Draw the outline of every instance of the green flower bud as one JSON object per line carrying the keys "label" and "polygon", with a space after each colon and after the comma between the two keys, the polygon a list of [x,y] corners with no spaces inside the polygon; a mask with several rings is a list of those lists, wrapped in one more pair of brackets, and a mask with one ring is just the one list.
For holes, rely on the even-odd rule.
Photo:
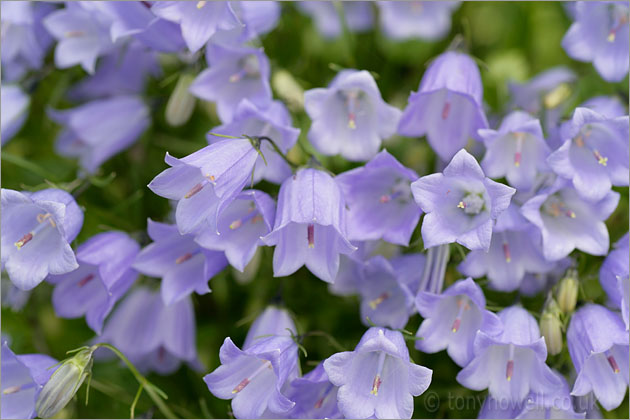
{"label": "green flower bud", "polygon": [[556,301],[552,297],[547,301],[540,320],[540,329],[542,336],[544,336],[548,351],[549,354],[554,355],[558,354],[562,351],[563,343],[562,323],[560,319],[561,311]]}
{"label": "green flower bud", "polygon": [[578,281],[577,270],[573,269],[569,269],[558,285],[557,294],[557,300],[560,310],[565,314],[570,314],[575,308],[577,301],[579,286]]}
{"label": "green flower bud", "polygon": [[180,126],[186,123],[189,119],[194,109],[196,101],[195,97],[189,92],[189,87],[194,79],[194,76],[190,74],[184,74],[179,79],[167,103],[165,114],[165,118],[167,123],[172,126]]}

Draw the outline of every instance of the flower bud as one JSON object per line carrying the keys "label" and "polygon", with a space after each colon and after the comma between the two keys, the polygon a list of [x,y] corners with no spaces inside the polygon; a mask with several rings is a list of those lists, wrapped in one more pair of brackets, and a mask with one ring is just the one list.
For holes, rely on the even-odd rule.
{"label": "flower bud", "polygon": [[184,125],[189,119],[193,112],[196,100],[194,96],[189,92],[189,87],[194,79],[194,76],[190,74],[184,74],[179,79],[169,99],[166,107],[165,116],[166,122],[173,127]]}
{"label": "flower bud", "polygon": [[577,270],[573,269],[569,269],[565,275],[560,281],[557,291],[557,301],[560,309],[563,313],[568,314],[572,312],[575,308],[577,301],[579,284],[578,281]]}
{"label": "flower bud", "polygon": [[559,354],[562,350],[563,345],[562,324],[560,319],[561,311],[556,301],[551,297],[546,304],[540,320],[540,330],[542,335],[544,336],[548,351],[549,354],[554,355]]}
{"label": "flower bud", "polygon": [[51,418],[67,405],[76,393],[87,376],[91,373],[92,361],[92,356],[96,347],[85,348],[77,352],[76,355],[62,362],[61,366],[56,370],[41,391],[36,402],[36,411],[41,418]]}

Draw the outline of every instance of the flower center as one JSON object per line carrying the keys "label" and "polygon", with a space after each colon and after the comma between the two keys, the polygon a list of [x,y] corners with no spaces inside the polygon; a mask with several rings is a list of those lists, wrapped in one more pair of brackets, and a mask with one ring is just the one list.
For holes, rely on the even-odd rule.
{"label": "flower center", "polygon": [[516,143],[516,148],[514,156],[514,166],[516,167],[520,167],[522,158],[522,151],[523,143],[525,139],[526,135],[526,133],[522,132],[513,132],[512,135],[514,136]]}
{"label": "flower center", "polygon": [[[375,396],[378,396],[378,391],[382,383],[382,370],[384,365],[385,359],[387,354],[385,352],[381,351],[379,354],[377,369],[377,372],[373,380],[371,394]],[[382,330],[379,330],[379,334],[383,334]]]}
{"label": "flower center", "polygon": [[49,226],[56,227],[56,224],[49,212],[44,214],[38,214],[37,217],[38,225],[34,229],[27,233],[18,241],[14,243],[14,244],[19,251],[23,246],[29,242],[38,234],[45,230]]}
{"label": "flower center", "polygon": [[630,19],[626,8],[622,8],[612,5],[611,14],[611,28],[607,36],[607,41],[611,43],[616,40],[616,36],[619,30],[621,30],[624,25],[628,24]]}
{"label": "flower center", "polygon": [[264,360],[261,366],[256,369],[253,374],[248,377],[244,378],[232,391],[233,395],[243,390],[253,380],[265,370],[265,368],[272,369],[272,365],[270,361]]}
{"label": "flower center", "polygon": [[464,198],[458,203],[457,207],[463,209],[464,213],[471,215],[476,215],[483,211],[485,207],[485,201],[480,193],[469,193],[464,196]]}
{"label": "flower center", "polygon": [[233,74],[229,78],[229,82],[234,83],[239,81],[245,78],[256,78],[260,77],[260,68],[259,64],[258,59],[255,55],[251,54],[239,60],[240,70]]}
{"label": "flower center", "polygon": [[387,192],[387,193],[380,196],[379,201],[384,204],[396,199],[403,204],[407,203],[411,197],[411,192],[409,184],[409,181],[401,178],[396,179],[394,184]]}
{"label": "flower center", "polygon": [[550,196],[545,202],[543,206],[543,211],[549,215],[556,218],[563,215],[572,219],[576,219],[576,213],[567,207],[565,203],[557,196]]}
{"label": "flower center", "polygon": [[598,163],[603,166],[607,166],[608,161],[608,157],[603,156],[598,150],[589,146],[586,142],[589,138],[593,132],[592,127],[586,126],[574,139],[575,144],[580,148],[586,147],[592,151],[594,157]]}
{"label": "flower center", "polygon": [[339,92],[344,102],[345,106],[347,110],[348,122],[347,126],[354,131],[357,127],[356,120],[358,113],[360,102],[364,95],[362,91],[354,89],[350,90],[344,90]]}
{"label": "flower center", "polygon": [[251,223],[254,224],[259,222],[263,220],[262,216],[260,214],[255,207],[251,207],[248,211],[247,215],[243,217],[232,222],[229,226],[230,229],[233,230],[240,228],[244,224],[245,224],[251,220]]}
{"label": "flower center", "polygon": [[377,298],[370,301],[369,300],[369,305],[373,310],[375,309],[382,303],[392,295],[388,292],[386,291],[382,293],[377,297]]}
{"label": "flower center", "polygon": [[458,312],[456,317],[452,325],[451,330],[454,334],[458,331],[461,325],[461,318],[464,311],[468,311],[470,309],[469,300],[466,296],[461,296],[457,298]]}

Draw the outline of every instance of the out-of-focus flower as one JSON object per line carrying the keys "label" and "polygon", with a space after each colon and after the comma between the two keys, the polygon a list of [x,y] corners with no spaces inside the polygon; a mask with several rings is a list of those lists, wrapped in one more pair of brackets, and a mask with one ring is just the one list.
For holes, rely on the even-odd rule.
{"label": "out-of-focus flower", "polygon": [[238,25],[232,29],[228,30],[219,30],[210,38],[210,43],[228,45],[239,45],[254,39],[271,31],[276,27],[281,13],[281,9],[280,4],[276,1],[248,1],[231,1],[230,5],[236,16],[243,25]]}
{"label": "out-of-focus flower", "polygon": [[322,361],[317,367],[307,374],[302,377],[293,380],[287,392],[288,398],[295,402],[295,406],[287,415],[287,417],[298,419],[337,419],[343,417],[338,408],[337,401],[337,396],[338,388],[330,382],[326,373]]}
{"label": "out-of-focus flower", "polygon": [[557,300],[559,305],[559,309],[565,314],[569,315],[573,312],[577,303],[579,287],[578,271],[574,268],[569,268],[559,282],[557,292]]}
{"label": "out-of-focus flower", "polygon": [[545,304],[540,321],[540,331],[545,340],[549,354],[556,355],[562,351],[563,345],[563,332],[562,334],[563,325],[561,319],[562,312],[556,301],[550,296]]}
{"label": "out-of-focus flower", "polygon": [[5,272],[2,272],[0,282],[1,290],[0,294],[1,298],[1,307],[3,308],[10,309],[17,312],[22,310],[30,297],[31,292],[22,290],[16,287],[10,280]]}
{"label": "out-of-focus flower", "polygon": [[298,331],[289,313],[286,309],[274,305],[270,305],[258,316],[250,328],[243,344],[243,349],[246,350],[255,343],[270,336],[281,336],[286,337],[297,336]]}
{"label": "out-of-focus flower", "polygon": [[526,82],[521,83],[513,82],[507,84],[511,94],[510,108],[521,109],[530,114],[535,115],[539,115],[543,109],[552,109],[566,101],[570,95],[570,90],[569,85],[576,80],[576,76],[574,72],[567,67],[559,66],[547,70],[538,74]]}
{"label": "out-of-focus flower", "polygon": [[8,141],[22,128],[27,116],[30,103],[30,97],[23,92],[19,86],[15,85],[3,85],[0,91],[0,134],[2,146]]}
{"label": "out-of-focus flower", "polygon": [[596,96],[582,103],[578,108],[587,108],[605,117],[610,119],[627,115],[626,109],[621,101],[615,96]]}
{"label": "out-of-focus flower", "polygon": [[426,40],[435,40],[440,39],[447,35],[451,27],[451,15],[455,8],[459,6],[459,1],[441,1],[437,2],[429,1],[377,1],[380,12],[380,24],[386,36],[396,40],[412,38],[418,38]]}
{"label": "out-of-focus flower", "polygon": [[630,246],[629,235],[627,232],[619,241],[615,243],[614,248],[608,255],[601,266],[599,278],[600,283],[605,291],[612,306],[621,309],[622,315],[628,331],[629,323],[628,317],[630,300],[628,295],[629,287],[629,260]]}
{"label": "out-of-focus flower", "polygon": [[1,189],[1,226],[2,268],[6,270],[13,284],[23,290],[29,290],[35,287],[50,274],[65,274],[79,267],[74,253],[69,244],[78,234],[83,223],[83,214],[71,194],[57,189],[47,189],[32,193],[20,192],[8,189]]}
{"label": "out-of-focus flower", "polygon": [[189,88],[194,79],[194,76],[190,74],[182,74],[179,78],[176,85],[167,102],[165,113],[165,118],[168,124],[175,127],[181,126],[188,122],[194,110],[196,102],[196,98],[190,93]]}
{"label": "out-of-focus flower", "polygon": [[316,2],[299,2],[295,3],[299,9],[313,18],[315,24],[319,32],[326,38],[334,38],[340,36],[343,32],[343,26],[340,17],[341,17],[336,7],[340,7],[349,30],[353,32],[364,32],[368,30],[373,26],[374,16],[372,6],[369,1],[336,2],[328,1]]}

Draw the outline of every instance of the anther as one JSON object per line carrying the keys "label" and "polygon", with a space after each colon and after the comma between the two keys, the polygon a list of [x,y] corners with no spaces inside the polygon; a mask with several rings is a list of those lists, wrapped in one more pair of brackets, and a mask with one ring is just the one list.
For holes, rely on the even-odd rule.
{"label": "anther", "polygon": [[384,301],[390,297],[390,293],[388,292],[383,292],[382,294],[377,297],[378,298],[371,300],[369,303],[369,307],[370,305],[371,309],[375,309]]}
{"label": "anther", "polygon": [[81,287],[85,286],[86,284],[94,278],[94,274],[89,274],[78,282],[78,286]]}
{"label": "anther", "polygon": [[192,258],[193,254],[191,253],[187,253],[177,258],[175,262],[176,264],[180,264]]}
{"label": "anther", "polygon": [[310,223],[312,224],[308,224],[307,229],[307,233],[308,247],[310,248],[314,248],[314,224]]}
{"label": "anther", "polygon": [[614,373],[618,373],[621,371],[620,370],[616,361],[612,354],[611,355],[609,351],[606,352],[608,362]]}
{"label": "anther", "polygon": [[451,106],[452,105],[448,102],[446,102],[443,107],[441,116],[443,120],[447,119],[449,115]]}

